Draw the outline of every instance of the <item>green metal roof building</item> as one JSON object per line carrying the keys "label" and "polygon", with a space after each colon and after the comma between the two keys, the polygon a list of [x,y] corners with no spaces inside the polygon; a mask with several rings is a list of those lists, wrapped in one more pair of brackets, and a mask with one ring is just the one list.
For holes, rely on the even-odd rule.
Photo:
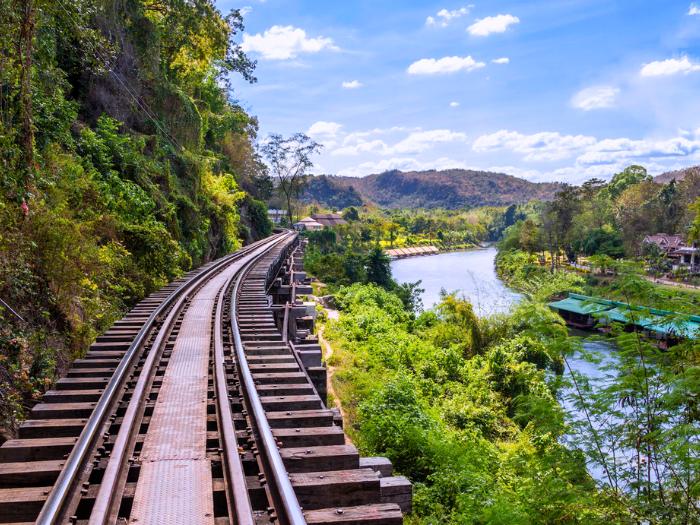
{"label": "green metal roof building", "polygon": [[570,325],[581,328],[591,328],[597,324],[607,325],[615,321],[637,329],[642,329],[664,338],[700,339],[700,316],[681,314],[670,311],[638,307],[625,303],[594,297],[570,293],[567,298],[549,303],[550,307],[558,312]]}

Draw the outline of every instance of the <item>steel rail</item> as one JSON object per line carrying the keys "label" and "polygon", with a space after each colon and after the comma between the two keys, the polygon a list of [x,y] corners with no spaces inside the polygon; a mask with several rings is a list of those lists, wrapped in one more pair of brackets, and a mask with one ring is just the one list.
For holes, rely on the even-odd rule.
{"label": "steel rail", "polygon": [[[254,525],[255,520],[247,486],[246,477],[239,451],[235,428],[231,412],[230,396],[226,377],[223,332],[224,305],[226,298],[226,292],[241,273],[241,269],[230,277],[224,285],[217,301],[214,323],[214,354],[216,402],[220,421],[219,432],[221,436],[226,482],[227,495],[231,517],[236,525]],[[231,315],[236,316],[231,304]]]}
{"label": "steel rail", "polygon": [[232,314],[230,322],[235,346],[240,382],[252,413],[251,415],[259,433],[258,449],[262,448],[262,453],[271,472],[265,472],[268,484],[272,483],[279,499],[277,503],[281,508],[276,508],[278,518],[283,525],[305,525],[306,521],[304,517],[297,497],[293,488],[260,399],[246,358],[237,322],[237,309],[240,286],[252,267],[261,256],[246,265],[235,285],[231,295],[231,303]]}
{"label": "steel rail", "polygon": [[[238,257],[241,252],[236,252],[215,263],[182,284],[159,305],[150,315],[121,359],[83,429],[39,514],[36,523],[40,525],[53,525],[60,520],[67,509],[64,508],[80,475],[88,462],[88,457],[116,399],[117,394],[121,391],[124,381],[136,358],[155,324],[175,301],[182,297],[198,283],[234,258]],[[246,252],[250,247],[246,247]]]}
{"label": "steel rail", "polygon": [[[170,333],[173,326],[180,314],[181,309],[188,298],[188,294],[184,294],[179,297],[177,302],[170,311],[154,343],[140,374],[125,413],[106,468],[91,513],[89,525],[104,525],[113,521],[113,513],[119,485],[123,478],[126,457],[136,437],[134,430],[146,400],[146,395],[153,380],[153,371],[161,349]],[[272,238],[249,246],[219,261],[200,278],[191,283],[191,290],[196,289],[222,268],[227,266],[234,261],[245,257],[267,243],[273,244],[278,239]]]}

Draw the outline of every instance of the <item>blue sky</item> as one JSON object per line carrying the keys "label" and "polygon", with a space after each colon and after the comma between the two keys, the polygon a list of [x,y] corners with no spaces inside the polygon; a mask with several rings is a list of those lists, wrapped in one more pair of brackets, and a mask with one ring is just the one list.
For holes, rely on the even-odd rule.
{"label": "blue sky", "polygon": [[502,171],[533,180],[556,180],[577,183],[592,177],[607,178],[630,163],[644,164],[652,174],[700,163],[700,3],[670,0],[662,1],[545,0],[472,2],[257,0],[217,0],[221,10],[244,9],[246,30],[240,41],[250,56],[258,61],[256,85],[234,79],[234,97],[260,120],[261,134],[305,131],[324,145],[313,172],[357,176],[393,169],[469,168]]}

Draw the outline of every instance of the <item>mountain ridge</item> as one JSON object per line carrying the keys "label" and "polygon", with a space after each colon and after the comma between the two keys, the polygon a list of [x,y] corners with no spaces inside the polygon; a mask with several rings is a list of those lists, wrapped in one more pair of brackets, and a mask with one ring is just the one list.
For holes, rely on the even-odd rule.
{"label": "mountain ridge", "polygon": [[654,181],[660,184],[665,184],[675,180],[679,182],[683,180],[688,176],[694,175],[695,176],[700,177],[700,165],[697,165],[677,170],[666,172],[661,174],[654,177]]}
{"label": "mountain ridge", "polygon": [[350,206],[375,205],[385,208],[444,208],[451,209],[492,205],[501,206],[524,203],[532,199],[549,200],[563,187],[563,183],[553,182],[537,183],[503,173],[461,169],[405,171],[393,170],[361,177],[354,177],[331,175],[318,175],[311,177],[302,198],[305,203],[317,203],[328,207],[340,209]]}

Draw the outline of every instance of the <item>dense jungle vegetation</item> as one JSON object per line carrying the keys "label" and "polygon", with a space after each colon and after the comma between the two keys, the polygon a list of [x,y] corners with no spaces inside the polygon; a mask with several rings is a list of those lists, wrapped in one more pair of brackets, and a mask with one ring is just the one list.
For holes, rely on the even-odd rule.
{"label": "dense jungle vegetation", "polygon": [[[564,188],[550,203],[532,202],[527,205],[456,212],[429,211],[419,212],[345,209],[349,226],[310,234],[305,268],[329,285],[341,314],[338,321],[328,321],[324,333],[332,342],[333,388],[345,411],[350,435],[363,453],[389,456],[398,471],[415,482],[413,523],[611,523],[700,524],[697,496],[700,486],[700,433],[696,397],[700,389],[698,344],[687,340],[664,351],[639,335],[615,327],[606,340],[615,344],[615,360],[584,349],[582,338],[572,335],[545,303],[555,296],[569,292],[596,294],[647,306],[697,314],[699,294],[661,287],[646,278],[650,255],[638,250],[644,235],[661,230],[686,232],[691,240],[696,216],[697,180],[663,184],[652,183],[644,171],[634,166],[605,183],[596,180],[580,188]],[[380,280],[374,279],[378,248],[428,243],[450,246],[437,232],[449,230],[457,246],[481,242],[502,235],[497,268],[502,277],[525,296],[509,313],[480,319],[467,300],[447,293],[435,311],[420,311],[419,282],[398,287],[387,264]],[[597,384],[571,366],[571,358],[593,362],[606,380]],[[641,191],[646,197],[645,212],[635,219],[628,200]],[[565,268],[566,255],[584,257],[592,272]],[[591,468],[602,474],[593,478]]]}
{"label": "dense jungle vegetation", "polygon": [[67,361],[79,355],[94,338],[139,299],[189,269],[270,231],[265,205],[255,197],[264,197],[265,171],[253,147],[258,122],[228,97],[228,75],[239,75],[252,82],[254,65],[241,51],[235,40],[243,27],[239,11],[223,16],[209,0],[135,0],[113,1],[81,0],[1,0],[0,35],[0,272],[0,426],[10,428],[33,398],[48,386]]}
{"label": "dense jungle vegetation", "polygon": [[[693,170],[681,181],[672,180],[667,183],[656,183],[642,166],[630,166],[607,182],[594,178],[579,186],[568,186],[559,191],[551,202],[534,202],[518,209],[523,215],[505,234],[499,245],[501,251],[520,250],[545,257],[554,269],[565,260],[573,261],[582,256],[602,256],[614,259],[644,257],[650,265],[659,264],[660,254],[642,243],[643,237],[661,232],[683,235],[689,243],[700,239],[700,174]],[[604,257],[599,263],[607,261]]]}
{"label": "dense jungle vegetation", "polygon": [[[326,333],[335,344],[329,364],[336,368],[332,383],[351,423],[346,428],[364,453],[387,455],[398,469],[415,483],[413,523],[476,523],[505,524],[576,523],[631,523],[678,524],[699,523],[700,515],[696,506],[700,450],[696,396],[699,386],[697,349],[687,342],[664,353],[632,333],[615,334],[620,359],[606,367],[610,380],[603,389],[590,385],[587,378],[571,370],[568,360],[574,352],[581,352],[580,339],[570,336],[562,320],[542,303],[552,290],[575,286],[564,273],[538,282],[541,290],[506,315],[477,319],[469,302],[449,294],[436,309],[416,315],[406,309],[398,295],[373,284],[348,286],[337,292],[341,320],[329,322]],[[574,421],[559,402],[564,397],[588,417]],[[589,475],[586,464],[601,467],[607,475],[598,483]]]}
{"label": "dense jungle vegetation", "polygon": [[[687,524],[700,522],[700,514],[695,506],[700,468],[700,438],[696,398],[699,388],[697,343],[687,341],[664,352],[637,334],[614,330],[617,359],[600,366],[607,379],[604,385],[595,384],[569,365],[574,356],[598,363],[601,357],[584,351],[581,338],[572,336],[559,316],[545,305],[551,296],[568,291],[585,292],[585,280],[581,275],[560,271],[552,272],[521,252],[509,252],[507,261],[514,266],[512,280],[527,295],[509,313],[479,319],[468,300],[447,293],[436,310],[421,311],[416,282],[397,289],[387,265],[382,282],[365,273],[350,279],[333,281],[331,286],[340,315],[339,321],[328,321],[324,334],[332,343],[333,388],[346,414],[348,432],[364,454],[389,456],[398,471],[415,482],[413,523],[517,523],[622,523]],[[623,296],[654,300],[657,287],[634,272],[618,275],[617,286]],[[335,250],[336,268],[347,264],[368,271],[371,257]],[[308,262],[318,263],[319,237],[342,244],[331,231],[311,234]],[[588,468],[602,469],[606,476],[594,480]],[[315,267],[322,272],[329,266],[326,262]]]}

